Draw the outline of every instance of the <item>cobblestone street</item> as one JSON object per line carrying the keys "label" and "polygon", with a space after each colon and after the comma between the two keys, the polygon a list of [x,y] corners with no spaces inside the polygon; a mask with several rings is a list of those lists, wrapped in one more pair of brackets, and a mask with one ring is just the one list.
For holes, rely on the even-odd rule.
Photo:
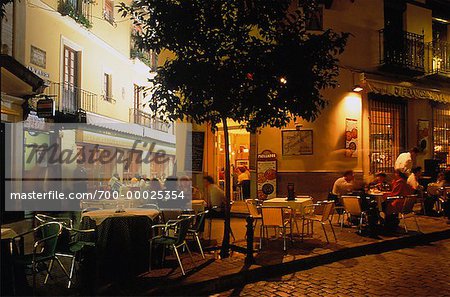
{"label": "cobblestone street", "polygon": [[243,287],[221,293],[213,296],[280,296],[284,297],[291,296],[437,296],[450,296],[450,240],[445,240],[429,245],[410,248],[345,260],[276,278],[249,284]]}

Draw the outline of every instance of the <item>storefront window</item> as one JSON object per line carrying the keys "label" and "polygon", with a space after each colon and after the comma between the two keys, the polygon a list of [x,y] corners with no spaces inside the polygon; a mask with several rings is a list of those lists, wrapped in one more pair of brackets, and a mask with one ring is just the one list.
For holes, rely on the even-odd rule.
{"label": "storefront window", "polygon": [[434,121],[433,126],[434,150],[434,157],[443,161],[442,166],[444,168],[448,165],[450,165],[450,109],[450,104],[437,106],[433,108],[433,117]]}
{"label": "storefront window", "polygon": [[406,105],[397,101],[396,103],[390,98],[370,98],[370,170],[372,173],[381,172],[393,172],[396,158],[401,152],[405,150],[406,142],[405,131]]}

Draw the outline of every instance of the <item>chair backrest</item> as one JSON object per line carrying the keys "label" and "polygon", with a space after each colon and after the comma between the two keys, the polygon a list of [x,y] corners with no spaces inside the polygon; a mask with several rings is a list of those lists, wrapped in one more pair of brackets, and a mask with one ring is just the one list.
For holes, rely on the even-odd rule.
{"label": "chair backrest", "polygon": [[443,195],[445,199],[449,199],[450,197],[450,187],[444,187]]}
{"label": "chair backrest", "polygon": [[328,202],[324,202],[323,205],[322,222],[328,221],[330,216],[333,214],[335,203],[331,201],[326,201]]}
{"label": "chair backrest", "polygon": [[443,187],[430,185],[427,187],[427,191],[428,195],[433,196],[439,196],[441,193],[441,188]]}
{"label": "chair backrest", "polygon": [[197,232],[199,232],[202,227],[204,221],[206,217],[206,215],[209,211],[210,210],[205,210],[205,211],[197,213],[196,218],[195,216],[195,221],[192,227],[192,229],[196,231]]}
{"label": "chair backrest", "polygon": [[149,209],[160,210],[159,206],[155,204],[141,204],[143,205],[139,205],[138,208]]}
{"label": "chair backrest", "polygon": [[184,242],[186,237],[187,233],[192,221],[192,217],[187,217],[189,218],[182,219],[177,222],[176,225],[177,239],[175,245],[178,245]]}
{"label": "chair backrest", "polygon": [[260,216],[259,211],[258,213],[257,202],[255,200],[251,199],[246,199],[246,204],[250,215],[254,217]]}
{"label": "chair backrest", "polygon": [[58,217],[60,218],[53,217],[43,214],[36,214],[35,217],[39,224],[40,225],[50,222],[57,222],[61,223],[64,227],[72,228],[73,227],[73,223],[71,219],[66,217]]}
{"label": "chair backrest", "polygon": [[419,195],[407,195],[405,198],[403,205],[402,212],[404,214],[408,214],[413,212],[413,208],[415,203],[416,203],[418,196]]}
{"label": "chair backrest", "polygon": [[40,255],[46,257],[52,257],[55,255],[57,246],[58,240],[63,228],[62,224],[58,222],[49,222],[41,225],[35,228],[35,233],[40,233],[43,241],[42,249]]}
{"label": "chair backrest", "polygon": [[284,211],[290,208],[285,207],[279,207],[263,206],[261,209],[262,219],[264,227],[265,226],[273,226],[282,227],[284,224],[284,219],[285,215]]}
{"label": "chair backrest", "polygon": [[361,201],[359,196],[343,196],[341,197],[344,207],[345,211],[351,215],[357,216],[361,215],[362,210],[361,207]]}

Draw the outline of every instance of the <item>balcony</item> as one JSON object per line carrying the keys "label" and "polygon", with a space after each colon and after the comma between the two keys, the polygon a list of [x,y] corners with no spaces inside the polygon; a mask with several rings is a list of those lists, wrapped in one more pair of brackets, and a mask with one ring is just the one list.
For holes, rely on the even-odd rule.
{"label": "balcony", "polygon": [[67,15],[74,19],[74,20],[82,25],[87,28],[92,28],[92,0],[59,0],[58,5],[58,11],[63,16]]}
{"label": "balcony", "polygon": [[157,119],[153,117],[149,114],[142,111],[138,109],[132,108],[130,108],[129,117],[130,122],[133,123],[138,124],[142,126],[148,127],[155,130],[171,134],[174,134],[174,126],[168,123],[166,123]]}
{"label": "balcony", "polygon": [[386,69],[401,72],[411,72],[415,74],[423,74],[425,71],[425,50],[424,35],[421,35],[409,32],[397,30],[391,30],[383,29],[379,31],[379,45],[380,65]]}
{"label": "balcony", "polygon": [[97,94],[84,90],[78,87],[68,83],[52,83],[45,89],[44,94],[51,97],[55,99],[55,106],[56,110],[62,113],[71,114],[75,114],[80,111],[97,112],[97,102],[98,98]]}
{"label": "balcony", "polygon": [[445,42],[438,41],[434,41],[426,44],[426,66],[427,74],[435,74],[447,76],[450,76],[450,44]]}

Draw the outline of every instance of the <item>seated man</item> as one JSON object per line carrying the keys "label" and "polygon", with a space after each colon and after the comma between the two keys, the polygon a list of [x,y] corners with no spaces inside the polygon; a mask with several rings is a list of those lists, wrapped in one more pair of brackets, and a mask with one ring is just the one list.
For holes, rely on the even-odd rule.
{"label": "seated man", "polygon": [[391,186],[390,185],[386,180],[387,176],[385,173],[381,172],[380,172],[375,175],[375,180],[370,183],[369,184],[369,189],[375,189],[381,191],[389,191],[391,190]]}
{"label": "seated man", "polygon": [[349,170],[345,172],[344,172],[343,176],[337,179],[333,185],[332,194],[338,196],[345,195],[353,192],[354,188],[354,174],[353,170]]}
{"label": "seated man", "polygon": [[423,190],[423,187],[420,185],[419,180],[422,174],[422,171],[421,173],[422,168],[418,166],[418,167],[413,168],[407,180],[408,185],[413,189],[415,193],[421,195]]}
{"label": "seated man", "polygon": [[224,191],[218,186],[214,183],[214,179],[210,176],[205,176],[204,178],[207,195],[207,205],[210,210],[211,216],[216,217],[223,217],[225,211],[225,207],[226,199]]}

